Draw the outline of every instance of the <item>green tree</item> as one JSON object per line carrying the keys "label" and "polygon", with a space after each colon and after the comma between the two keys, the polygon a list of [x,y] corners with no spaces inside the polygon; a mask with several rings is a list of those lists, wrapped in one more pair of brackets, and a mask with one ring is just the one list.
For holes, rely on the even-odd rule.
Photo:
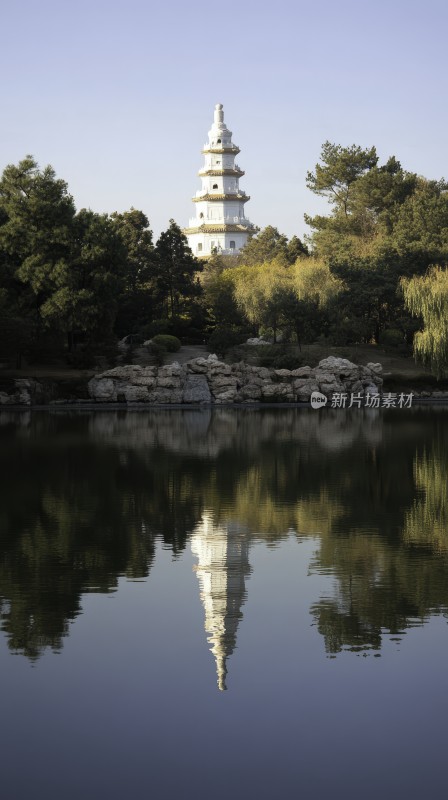
{"label": "green tree", "polygon": [[294,264],[297,259],[304,256],[308,256],[308,249],[304,243],[296,236],[293,236],[289,241],[287,245],[287,259],[289,264]]}
{"label": "green tree", "polygon": [[200,294],[200,286],[195,274],[201,269],[201,264],[193,255],[188,245],[187,239],[175,221],[171,219],[169,228],[161,234],[156,244],[153,274],[159,301],[164,308],[167,316],[172,319],[179,316],[186,304]]}
{"label": "green tree", "polygon": [[133,208],[121,214],[115,212],[110,216],[126,250],[126,259],[123,290],[119,303],[115,329],[120,337],[130,333],[135,333],[148,322],[152,315],[154,302],[154,283],[153,278],[155,257],[152,232],[149,227],[149,222],[145,214]]}
{"label": "green tree", "polygon": [[111,217],[126,249],[127,254],[125,278],[126,289],[131,292],[135,291],[142,287],[147,286],[150,281],[153,268],[154,254],[153,236],[149,224],[149,220],[143,212],[131,207],[130,210],[122,213],[114,212]]}
{"label": "green tree", "polygon": [[423,330],[416,333],[414,339],[414,351],[416,358],[425,364],[429,364],[439,378],[448,375],[448,269],[435,266],[424,276],[407,279],[402,277],[401,284],[404,293],[405,303],[412,314],[422,317],[424,326]]}
{"label": "green tree", "polygon": [[308,171],[306,181],[308,188],[318,195],[326,197],[337,209],[342,211],[347,216],[350,209],[350,202],[354,185],[358,178],[377,165],[378,158],[375,147],[363,150],[360,146],[343,147],[326,141],[322,146],[321,155],[321,163],[316,164],[314,172]]}
{"label": "green tree", "polygon": [[7,295],[10,308],[14,306],[20,315],[40,321],[40,307],[50,296],[69,268],[72,245],[72,230],[75,213],[73,198],[68,194],[67,184],[62,180],[56,178],[54,170],[49,165],[41,171],[32,156],[28,156],[16,166],[10,165],[5,168],[0,183],[0,274],[1,286]]}
{"label": "green tree", "polygon": [[0,358],[14,359],[15,367],[20,370],[22,363],[22,357],[28,353],[31,347],[35,333],[34,329],[35,327],[30,320],[10,313],[8,309],[3,307],[0,301]]}
{"label": "green tree", "polygon": [[67,335],[69,348],[72,349],[77,339],[81,338],[90,342],[104,342],[111,336],[121,293],[124,285],[126,262],[126,250],[113,222],[105,215],[99,215],[90,210],[82,209],[73,221],[73,237],[70,261],[62,267],[53,278],[52,291],[41,305],[40,312],[43,320],[48,324],[56,327]]}
{"label": "green tree", "polygon": [[240,255],[240,263],[248,266],[252,266],[270,262],[276,259],[283,258],[286,263],[288,260],[288,241],[286,236],[279,233],[277,228],[269,225],[261,231],[258,235],[251,238],[242,249]]}
{"label": "green tree", "polygon": [[396,207],[391,226],[391,239],[399,254],[414,254],[419,260],[421,264],[420,272],[431,264],[444,262],[448,263],[448,199],[447,190],[448,186],[444,180],[438,181],[429,181],[423,178],[419,178],[416,183],[415,190],[400,206]]}
{"label": "green tree", "polygon": [[216,327],[227,328],[233,330],[243,327],[247,330],[247,325],[244,314],[237,304],[234,293],[234,285],[233,270],[229,268],[228,258],[235,258],[217,255],[207,261],[200,276],[200,280],[202,288],[202,302],[208,318],[208,324],[210,328]]}

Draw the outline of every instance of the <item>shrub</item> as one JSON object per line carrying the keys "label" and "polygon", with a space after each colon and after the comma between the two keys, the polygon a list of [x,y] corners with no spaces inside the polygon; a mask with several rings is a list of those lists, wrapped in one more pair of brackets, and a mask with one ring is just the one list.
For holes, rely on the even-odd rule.
{"label": "shrub", "polygon": [[156,336],[160,334],[172,334],[173,330],[173,325],[171,320],[167,319],[156,319],[140,328],[140,332],[144,340],[146,340]]}
{"label": "shrub", "polygon": [[152,340],[154,344],[159,345],[163,347],[169,352],[176,352],[180,349],[181,345],[181,341],[175,336],[167,334],[159,334],[154,336]]}
{"label": "shrub", "polygon": [[225,355],[227,351],[236,346],[241,344],[247,340],[248,334],[225,329],[217,328],[211,335],[208,340],[207,345],[208,350],[221,356]]}
{"label": "shrub", "polygon": [[284,345],[277,344],[275,345],[266,345],[254,346],[251,348],[257,360],[258,365],[261,366],[271,368],[274,361],[286,355],[286,349]]}
{"label": "shrub", "polygon": [[167,348],[160,344],[152,342],[148,347],[148,351],[157,366],[161,366],[164,362],[164,359],[167,352]]}
{"label": "shrub", "polygon": [[276,369],[286,369],[293,370],[298,368],[304,365],[304,358],[301,354],[297,355],[292,353],[286,353],[274,357],[271,363],[271,368]]}
{"label": "shrub", "polygon": [[379,339],[379,342],[382,346],[394,348],[402,346],[405,342],[403,333],[397,329],[391,328],[382,331]]}

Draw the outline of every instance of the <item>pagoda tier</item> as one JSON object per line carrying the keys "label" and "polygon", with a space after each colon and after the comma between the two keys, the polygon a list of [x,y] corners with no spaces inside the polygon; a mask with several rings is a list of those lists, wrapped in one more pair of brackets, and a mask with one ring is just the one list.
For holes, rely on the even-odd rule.
{"label": "pagoda tier", "polygon": [[197,258],[209,258],[213,253],[234,254],[239,252],[249,239],[258,229],[245,217],[244,204],[251,198],[239,186],[239,178],[246,173],[235,162],[235,157],[240,151],[238,147],[232,143],[232,133],[225,125],[222,104],[215,107],[213,124],[208,134],[209,142],[203,147],[204,163],[198,174],[201,179],[202,187],[192,199],[196,206],[196,216],[189,221],[189,227],[184,230],[193,253]]}

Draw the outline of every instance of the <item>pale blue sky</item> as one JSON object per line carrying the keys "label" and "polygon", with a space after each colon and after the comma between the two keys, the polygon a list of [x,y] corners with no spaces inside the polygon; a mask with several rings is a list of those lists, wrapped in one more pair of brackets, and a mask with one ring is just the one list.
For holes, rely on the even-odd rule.
{"label": "pale blue sky", "polygon": [[447,174],[447,75],[448,3],[444,0],[380,0],[376,3],[351,0],[280,0],[267,6],[250,0],[235,3],[222,1],[157,3],[140,0],[79,0],[69,3],[64,0],[0,0],[0,86],[0,170],[31,152],[42,167],[49,162],[68,183],[78,208],[87,206],[99,212],[140,208],[146,213],[157,236],[172,216],[182,226],[195,213],[191,198],[200,184],[196,174],[202,162],[201,150],[212,120],[214,103],[224,103],[225,119],[242,151],[237,160],[246,173],[240,184],[253,198],[246,207],[248,218],[262,227],[271,223],[290,236],[306,232],[303,215],[326,207],[305,188],[305,172],[314,167],[325,139],[342,144],[376,145],[381,159],[396,154],[405,168],[435,179]]}

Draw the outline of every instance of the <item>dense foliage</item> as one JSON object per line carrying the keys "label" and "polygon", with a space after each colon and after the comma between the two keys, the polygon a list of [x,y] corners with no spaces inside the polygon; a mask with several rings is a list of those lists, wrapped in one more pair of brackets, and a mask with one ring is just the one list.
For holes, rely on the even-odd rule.
{"label": "dense foliage", "polygon": [[[121,337],[138,332],[154,320],[164,320],[174,334],[177,327],[186,328],[203,314],[198,299],[200,289],[196,276],[200,265],[194,258],[180,229],[173,220],[154,246],[148,220],[144,213],[135,209],[119,214],[106,215],[83,209],[77,212],[65,182],[57,178],[51,166],[40,170],[34,159],[28,156],[16,166],[6,168],[0,181],[0,352],[3,357],[14,359],[19,367],[23,352],[31,360],[45,361],[64,357],[78,365],[89,364],[95,353],[103,353]],[[84,356],[79,361],[73,362],[73,353]]]}
{"label": "dense foliage", "polygon": [[448,263],[448,195],[446,182],[426,179],[404,170],[395,156],[380,164],[375,148],[346,147],[326,142],[314,170],[307,173],[307,187],[330,203],[328,215],[304,216],[311,230],[306,245],[295,236],[289,240],[271,225],[252,238],[237,256],[215,255],[206,262],[195,260],[180,228],[172,219],[155,244],[146,215],[137,209],[106,215],[83,209],[77,212],[67,186],[49,166],[42,170],[29,155],[16,166],[7,166],[0,181],[0,354],[19,366],[23,352],[31,361],[65,357],[75,363],[114,349],[117,340],[132,333],[147,339],[160,334],[175,335],[183,342],[217,341],[219,348],[262,333],[276,340],[306,343],[318,340],[337,345],[378,343],[410,353],[414,342],[416,356],[442,376],[448,367],[445,282]]}

